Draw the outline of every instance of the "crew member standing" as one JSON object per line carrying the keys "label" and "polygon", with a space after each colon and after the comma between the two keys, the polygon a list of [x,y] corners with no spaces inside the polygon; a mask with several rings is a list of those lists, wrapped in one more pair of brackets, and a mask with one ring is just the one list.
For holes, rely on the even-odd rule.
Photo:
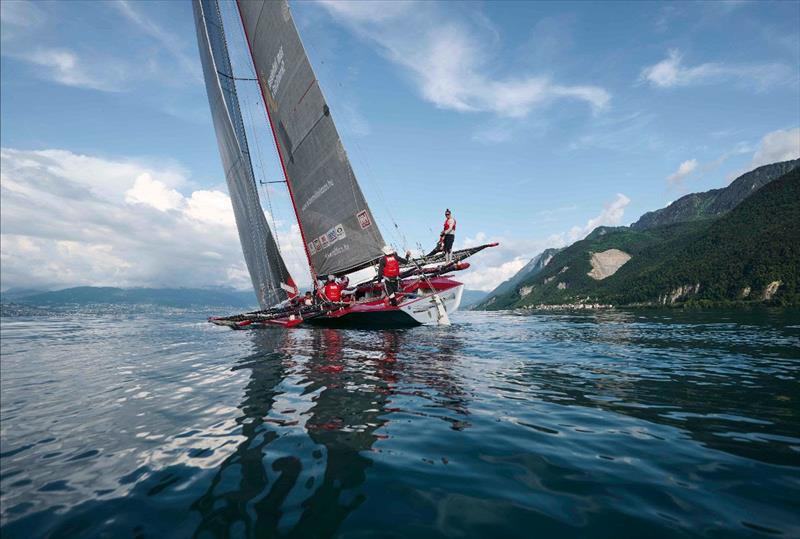
{"label": "crew member standing", "polygon": [[454,241],[456,228],[456,221],[452,216],[450,210],[446,208],[443,230],[440,234],[440,240],[445,256],[445,262],[448,263],[452,262],[452,249]]}
{"label": "crew member standing", "polygon": [[383,247],[384,256],[380,259],[378,271],[378,275],[383,279],[387,297],[392,306],[397,306],[397,294],[400,282],[400,264],[407,264],[410,256],[410,251],[406,251],[406,258],[400,257],[391,246],[387,245]]}

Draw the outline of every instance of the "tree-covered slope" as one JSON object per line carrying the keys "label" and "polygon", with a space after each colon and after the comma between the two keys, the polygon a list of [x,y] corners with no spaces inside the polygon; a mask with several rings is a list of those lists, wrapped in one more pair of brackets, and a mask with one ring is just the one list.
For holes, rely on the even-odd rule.
{"label": "tree-covered slope", "polygon": [[[800,169],[795,169],[760,189],[730,212],[719,218],[680,223],[640,230],[623,227],[598,229],[585,239],[572,245],[556,255],[544,271],[520,284],[529,292],[512,306],[590,302],[615,304],[660,303],[705,301],[761,300],[774,294],[774,301],[798,304],[800,264]],[[592,254],[618,248],[632,258],[607,279],[596,280],[589,276]]]}
{"label": "tree-covered slope", "polygon": [[764,186],[787,173],[800,165],[800,160],[792,160],[763,166],[755,169],[739,177],[726,187],[705,192],[689,194],[679,199],[662,209],[646,213],[637,221],[631,225],[632,229],[643,230],[659,226],[702,219],[721,215],[731,210],[748,197]]}
{"label": "tree-covered slope", "polygon": [[532,278],[546,267],[552,258],[561,249],[549,248],[540,253],[534,257],[513,276],[499,285],[485,296],[472,310],[497,310],[504,309],[520,300],[519,290],[519,286],[524,280]]}

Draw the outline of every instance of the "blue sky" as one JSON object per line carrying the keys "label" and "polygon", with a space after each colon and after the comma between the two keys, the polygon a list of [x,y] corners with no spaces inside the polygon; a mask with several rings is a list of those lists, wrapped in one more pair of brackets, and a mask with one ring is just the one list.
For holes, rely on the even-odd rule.
{"label": "blue sky", "polygon": [[[432,246],[445,207],[452,208],[458,221],[458,244],[499,239],[503,246],[474,259],[474,269],[462,276],[468,287],[488,289],[510,276],[543,248],[571,243],[601,224],[626,224],[686,193],[720,187],[754,166],[800,155],[800,2],[617,3],[551,2],[390,3],[291,2],[293,13],[362,187],[387,238],[400,247]],[[86,284],[130,286],[175,285],[248,285],[230,210],[203,84],[190,2],[12,2],[2,1],[1,105],[2,167],[2,287],[53,287]],[[255,83],[240,83],[243,112],[252,139],[261,149],[254,164],[259,178],[278,179],[281,175]],[[300,281],[306,280],[297,233],[285,193],[275,188],[269,198],[287,262]],[[222,2],[235,69],[241,77],[252,76],[233,4]],[[393,219],[403,234],[394,233]]]}

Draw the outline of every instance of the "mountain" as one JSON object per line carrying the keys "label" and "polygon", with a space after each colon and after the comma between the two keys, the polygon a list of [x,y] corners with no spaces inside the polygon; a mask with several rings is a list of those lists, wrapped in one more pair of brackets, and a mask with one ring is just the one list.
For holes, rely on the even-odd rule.
{"label": "mountain", "polygon": [[519,298],[518,285],[526,279],[533,277],[541,271],[560,250],[555,248],[549,248],[534,257],[513,276],[499,285],[486,295],[484,299],[474,306],[472,310],[485,310],[489,309],[493,310],[502,309],[516,302]]}
{"label": "mountain", "polygon": [[601,227],[584,239],[560,251],[540,274],[520,282],[520,289],[526,292],[512,307],[560,304],[595,303],[621,305],[696,303],[767,300],[783,304],[800,304],[800,168],[796,168],[758,189],[732,210],[717,218],[709,217],[642,229]]}
{"label": "mountain", "polygon": [[460,307],[461,310],[471,310],[474,305],[482,301],[486,297],[487,293],[483,291],[477,290],[469,290],[465,289],[462,295],[462,299]]}
{"label": "mountain", "polygon": [[[54,306],[72,304],[84,305],[93,304],[154,305],[184,308],[198,306],[224,306],[245,309],[258,308],[255,296],[252,290],[242,291],[226,288],[124,288],[83,286],[48,292],[36,292],[25,295],[15,295],[14,299],[15,303],[37,306]],[[7,300],[4,293],[3,300]]]}
{"label": "mountain", "polygon": [[789,172],[800,165],[800,159],[766,165],[755,169],[739,177],[726,187],[699,193],[694,193],[684,196],[662,209],[646,213],[637,221],[629,227],[635,230],[644,230],[665,225],[702,219],[721,215],[733,209],[746,198],[765,185]]}

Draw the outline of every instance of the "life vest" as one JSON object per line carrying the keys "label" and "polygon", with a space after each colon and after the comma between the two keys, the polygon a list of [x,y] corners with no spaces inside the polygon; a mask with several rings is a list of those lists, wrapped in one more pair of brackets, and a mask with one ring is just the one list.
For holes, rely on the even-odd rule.
{"label": "life vest", "polygon": [[445,232],[448,228],[448,220],[450,219],[445,219],[443,227],[443,234],[454,234],[456,230],[456,220],[453,218],[451,218],[453,222],[453,227],[451,231],[449,232]]}
{"label": "life vest", "polygon": [[400,265],[398,259],[393,255],[386,255],[385,260],[383,271],[383,276],[388,277],[398,277],[400,274]]}
{"label": "life vest", "polygon": [[339,302],[341,299],[341,290],[338,284],[334,282],[330,282],[325,285],[324,289],[324,293],[327,299],[332,302]]}
{"label": "life vest", "polygon": [[331,301],[337,302],[341,300],[341,288],[338,283],[334,282],[326,284],[324,288],[326,297]]}

